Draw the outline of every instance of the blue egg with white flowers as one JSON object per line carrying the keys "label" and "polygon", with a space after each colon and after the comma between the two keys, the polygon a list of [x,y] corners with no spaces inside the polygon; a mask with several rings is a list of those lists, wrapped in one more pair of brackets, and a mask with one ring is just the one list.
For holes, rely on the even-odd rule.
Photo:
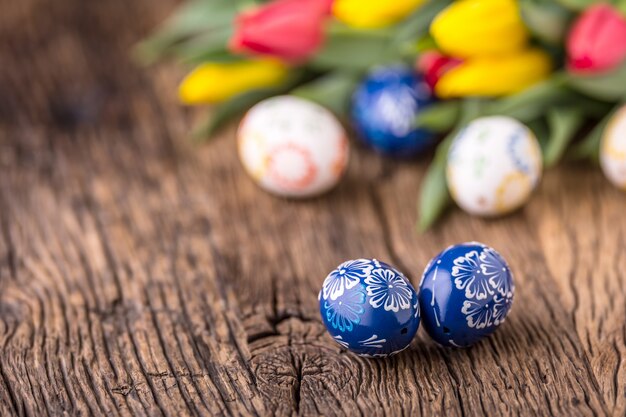
{"label": "blue egg with white flowers", "polygon": [[354,128],[359,138],[368,145],[381,154],[398,157],[409,157],[414,156],[430,147],[434,142],[435,136],[433,132],[423,129],[415,129],[414,124],[416,116],[434,102],[430,87],[425,83],[422,77],[406,66],[391,66],[374,69],[353,92],[351,114]]}
{"label": "blue egg with white flowers", "polygon": [[323,322],[331,336],[339,345],[361,356],[368,357],[386,357],[397,353],[408,347],[419,326],[420,320],[420,312],[417,293],[407,278],[399,271],[386,263],[373,259],[357,259],[347,261],[341,264],[326,277],[319,295],[319,307]]}
{"label": "blue egg with white flowers", "polygon": [[419,297],[424,326],[428,334],[439,344],[452,347],[467,347],[476,343],[493,333],[505,320],[511,308],[515,290],[512,273],[504,258],[492,248],[477,242],[471,242],[451,246],[433,258],[425,269],[420,286]]}

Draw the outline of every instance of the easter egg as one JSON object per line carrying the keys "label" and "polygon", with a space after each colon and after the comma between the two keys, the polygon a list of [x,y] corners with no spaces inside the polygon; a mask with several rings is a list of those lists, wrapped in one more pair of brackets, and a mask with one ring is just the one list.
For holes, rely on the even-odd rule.
{"label": "easter egg", "polygon": [[424,272],[420,286],[419,298],[424,328],[431,337],[438,343],[445,346],[466,347],[478,342],[495,331],[505,320],[511,308],[515,289],[511,272],[505,260],[493,249],[481,243],[471,242],[449,247],[431,260]]}
{"label": "easter egg", "polygon": [[600,149],[600,160],[602,171],[612,184],[621,189],[626,191],[626,106],[623,106],[612,116],[604,131]]}
{"label": "easter egg", "polygon": [[420,321],[420,313],[417,294],[408,279],[399,271],[386,263],[373,259],[357,259],[347,261],[341,264],[326,277],[319,295],[319,307],[323,322],[332,338],[343,347],[359,355],[367,357],[386,357],[397,353],[408,347],[418,328]]}
{"label": "easter egg", "polygon": [[408,157],[418,154],[433,144],[435,136],[432,132],[422,129],[414,128],[415,119],[419,112],[428,107],[433,101],[430,88],[423,80],[421,76],[416,75],[410,68],[402,66],[393,66],[375,69],[358,86],[352,96],[352,108],[351,112],[354,128],[359,138],[365,143],[382,154],[393,156]]}
{"label": "easter egg", "polygon": [[296,198],[316,196],[327,191],[336,185],[344,173],[348,162],[349,146],[346,134],[341,124],[331,112],[318,104],[293,96],[276,96],[261,102],[250,109],[240,123],[237,134],[239,156],[242,164],[248,173],[259,186],[269,192],[279,196]]}
{"label": "easter egg", "polygon": [[494,216],[508,213],[522,206],[528,199],[540,180],[542,169],[542,159],[540,146],[534,134],[524,125],[513,118],[501,116],[493,116],[475,119],[459,132],[454,139],[448,154],[446,173],[448,188],[453,199],[462,209],[471,214],[482,216]]}

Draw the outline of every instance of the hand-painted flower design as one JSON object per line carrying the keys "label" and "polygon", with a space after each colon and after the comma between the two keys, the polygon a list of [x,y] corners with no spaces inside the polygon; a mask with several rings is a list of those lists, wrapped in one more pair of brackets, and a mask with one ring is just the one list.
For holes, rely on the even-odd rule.
{"label": "hand-painted flower design", "polygon": [[469,300],[463,301],[463,305],[461,312],[466,315],[466,319],[467,323],[470,328],[483,329],[493,325],[493,311],[490,303],[482,303]]}
{"label": "hand-painted flower design", "polygon": [[394,356],[400,353],[409,348],[410,344],[407,344],[407,345],[403,347],[396,350],[394,350],[389,353],[359,353],[360,358],[361,357],[368,358],[386,358]]}
{"label": "hand-painted flower design", "polygon": [[333,328],[343,332],[349,332],[353,330],[355,325],[360,323],[361,317],[365,310],[363,306],[365,299],[365,293],[359,289],[347,293],[339,299],[329,302],[325,300],[324,307],[326,310],[326,318]]}
{"label": "hand-painted flower design", "polygon": [[494,298],[493,313],[493,321],[495,325],[499,325],[504,323],[506,317],[511,307],[513,299],[512,297],[502,297],[497,294]]}
{"label": "hand-painted flower design", "polygon": [[456,288],[460,290],[465,290],[465,296],[471,299],[475,298],[479,300],[486,299],[489,294],[494,292],[488,287],[488,281],[481,275],[481,271],[479,255],[476,250],[472,250],[463,256],[459,256],[453,261],[452,274]]}
{"label": "hand-painted flower design", "polygon": [[527,133],[526,129],[520,126],[511,133],[508,139],[507,147],[507,151],[516,168],[525,173],[530,175],[533,171],[528,163],[530,158],[526,158],[525,154],[530,153],[528,148],[531,147],[527,145],[531,142],[527,140],[528,133]]}
{"label": "hand-painted flower design", "polygon": [[378,335],[374,334],[372,336],[364,340],[359,341],[360,346],[370,348],[381,348],[385,345],[386,339],[380,339],[379,340]]}
{"label": "hand-painted flower design", "polygon": [[340,335],[335,335],[337,336],[333,336],[333,339],[341,346],[346,349],[349,349],[349,343],[343,340],[342,336]]}
{"label": "hand-painted flower design", "polygon": [[486,277],[491,288],[501,295],[500,296],[509,298],[513,296],[514,288],[511,281],[506,263],[496,251],[490,248],[485,248],[480,255],[481,266],[481,270],[484,276]]}
{"label": "hand-painted flower design", "polygon": [[322,293],[324,300],[328,300],[329,296],[331,300],[335,300],[343,294],[345,290],[349,290],[358,284],[362,278],[366,278],[369,274],[373,267],[370,260],[364,259],[358,259],[356,260],[347,261],[343,263],[328,275],[323,284]]}
{"label": "hand-painted flower design", "polygon": [[390,269],[377,268],[373,270],[365,280],[367,294],[369,297],[369,303],[373,308],[377,308],[383,305],[386,311],[398,312],[401,308],[402,310],[410,308],[412,295],[410,288],[408,287],[406,279],[401,275]]}
{"label": "hand-painted flower design", "polygon": [[306,190],[316,179],[319,169],[314,160],[309,149],[296,143],[287,143],[268,149],[267,170],[269,178],[285,190],[296,191]]}

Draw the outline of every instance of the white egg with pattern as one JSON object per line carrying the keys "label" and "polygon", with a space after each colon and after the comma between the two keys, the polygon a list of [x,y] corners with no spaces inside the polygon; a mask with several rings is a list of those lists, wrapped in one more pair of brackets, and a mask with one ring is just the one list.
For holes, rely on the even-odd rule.
{"label": "white egg with pattern", "polygon": [[503,116],[491,116],[476,119],[463,128],[454,139],[448,154],[446,173],[447,183],[453,199],[465,211],[474,215],[490,217],[509,213],[525,204],[541,178],[542,170],[542,161],[540,145],[531,130],[515,119]]}
{"label": "white egg with pattern", "polygon": [[329,190],[337,184],[343,175],[347,166],[349,154],[349,144],[345,130],[335,116],[322,106],[307,100],[293,96],[278,96],[264,100],[250,109],[240,123],[237,134],[239,157],[247,172],[259,186],[269,192],[279,196],[295,198],[316,196]]}

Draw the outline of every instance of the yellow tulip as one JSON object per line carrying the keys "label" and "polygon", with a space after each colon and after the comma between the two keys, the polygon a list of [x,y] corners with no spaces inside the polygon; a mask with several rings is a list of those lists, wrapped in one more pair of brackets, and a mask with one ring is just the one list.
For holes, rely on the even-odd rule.
{"label": "yellow tulip", "polygon": [[528,38],[528,32],[522,20],[519,8],[516,0],[458,0],[439,13],[431,23],[430,32],[440,49],[450,55],[464,58],[480,55],[487,55],[509,53],[521,49],[526,45]]}
{"label": "yellow tulip", "polygon": [[437,96],[444,99],[453,97],[480,96],[486,97],[512,94],[523,90],[547,78],[550,74],[552,67],[551,59],[545,52],[539,49],[534,48],[507,55],[469,58],[442,75],[435,85],[435,92]]}
{"label": "yellow tulip", "polygon": [[335,0],[332,7],[333,15],[339,20],[352,27],[364,29],[377,28],[388,26],[400,20],[408,15],[425,2],[425,0],[391,0],[387,1],[379,0]]}
{"label": "yellow tulip", "polygon": [[186,76],[179,87],[179,98],[183,103],[192,105],[199,104],[218,103],[229,99],[237,95],[253,89],[276,86],[283,82],[286,78],[288,73],[288,67],[280,61],[275,59],[260,59],[225,63],[206,63],[199,66]]}

